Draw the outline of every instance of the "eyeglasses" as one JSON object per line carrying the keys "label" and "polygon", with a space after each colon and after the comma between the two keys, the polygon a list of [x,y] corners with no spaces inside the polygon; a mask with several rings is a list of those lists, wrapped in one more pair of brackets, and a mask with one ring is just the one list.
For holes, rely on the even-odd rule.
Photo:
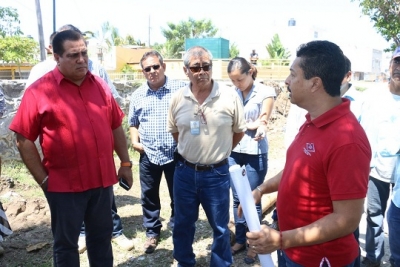
{"label": "eyeglasses", "polygon": [[207,65],[203,66],[197,66],[189,67],[189,69],[190,69],[192,73],[197,73],[201,71],[202,70],[206,72],[210,70],[211,68],[212,70],[212,65]]}
{"label": "eyeglasses", "polygon": [[152,67],[154,71],[155,70],[158,70],[161,66],[157,64],[158,65],[155,65],[149,66],[143,69],[145,72],[150,72]]}
{"label": "eyeglasses", "polygon": [[393,59],[393,61],[396,65],[400,65],[400,57]]}
{"label": "eyeglasses", "polygon": [[197,112],[196,111],[195,116],[199,116],[200,118],[201,123],[205,125],[207,125],[207,121],[204,113],[204,107],[202,108],[198,107]]}

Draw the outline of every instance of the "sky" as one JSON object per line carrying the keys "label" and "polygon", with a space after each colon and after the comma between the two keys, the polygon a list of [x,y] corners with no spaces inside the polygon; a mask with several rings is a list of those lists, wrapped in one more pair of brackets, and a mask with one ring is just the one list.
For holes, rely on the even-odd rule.
{"label": "sky", "polygon": [[[290,0],[204,0],[200,1],[178,0],[40,0],[46,47],[48,43],[48,38],[53,31],[53,1],[56,1],[56,28],[66,24],[72,24],[84,31],[100,31],[102,24],[107,21],[119,30],[121,36],[131,35],[145,43],[166,42],[161,33],[161,28],[167,28],[167,22],[177,23],[190,17],[197,19],[210,19],[219,30],[216,37],[222,37],[237,45],[241,56],[247,57],[253,48],[259,53],[260,58],[267,57],[265,46],[270,42],[273,34],[277,33],[281,36],[281,40],[285,40],[284,46],[298,46],[309,33],[305,34],[301,31],[312,31],[317,29],[325,39],[336,43],[340,46],[367,46],[375,49],[382,50],[390,46],[374,29],[369,17],[362,15],[358,0]],[[17,9],[20,17],[22,31],[38,40],[38,28],[36,14],[35,0],[1,0],[1,6],[5,7],[10,6]],[[296,20],[296,27],[288,31],[288,21],[292,18]],[[298,38],[302,33],[304,38]]]}

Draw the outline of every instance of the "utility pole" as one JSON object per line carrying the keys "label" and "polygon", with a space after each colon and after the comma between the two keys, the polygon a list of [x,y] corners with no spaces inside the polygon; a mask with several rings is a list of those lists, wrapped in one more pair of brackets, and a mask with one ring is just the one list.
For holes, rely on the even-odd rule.
{"label": "utility pole", "polygon": [[46,52],[44,42],[44,37],[42,20],[40,2],[40,0],[35,0],[36,6],[36,10],[38,26],[39,39],[40,49],[40,57],[41,61],[44,61],[46,58]]}
{"label": "utility pole", "polygon": [[56,32],[56,4],[55,0],[53,0],[53,32]]}
{"label": "utility pole", "polygon": [[148,33],[148,44],[149,48],[151,48],[150,37],[151,26],[150,25],[150,16],[149,14],[149,18]]}

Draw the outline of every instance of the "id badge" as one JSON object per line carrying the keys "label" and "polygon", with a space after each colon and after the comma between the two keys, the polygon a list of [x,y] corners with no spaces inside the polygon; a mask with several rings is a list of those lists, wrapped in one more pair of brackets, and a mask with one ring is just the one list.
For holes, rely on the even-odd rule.
{"label": "id badge", "polygon": [[190,126],[191,134],[194,135],[199,135],[200,133],[200,122],[198,121],[190,121]]}

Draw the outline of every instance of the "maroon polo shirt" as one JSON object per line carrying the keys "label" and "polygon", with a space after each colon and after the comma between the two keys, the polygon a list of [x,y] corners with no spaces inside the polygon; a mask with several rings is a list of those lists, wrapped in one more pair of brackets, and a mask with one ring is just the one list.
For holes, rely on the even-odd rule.
{"label": "maroon polo shirt", "polygon": [[[277,208],[280,227],[281,231],[296,229],[310,224],[332,213],[333,209],[332,201],[361,199],[366,197],[371,151],[367,136],[350,109],[350,101],[344,98],[342,103],[313,120],[310,120],[310,114],[306,116],[307,120],[302,127],[287,151],[286,161],[278,191]],[[319,266],[324,260],[329,262],[331,266],[344,266],[350,264],[358,256],[359,250],[357,242],[352,233],[342,237],[316,245],[289,248],[284,251],[291,260],[303,266]]]}

